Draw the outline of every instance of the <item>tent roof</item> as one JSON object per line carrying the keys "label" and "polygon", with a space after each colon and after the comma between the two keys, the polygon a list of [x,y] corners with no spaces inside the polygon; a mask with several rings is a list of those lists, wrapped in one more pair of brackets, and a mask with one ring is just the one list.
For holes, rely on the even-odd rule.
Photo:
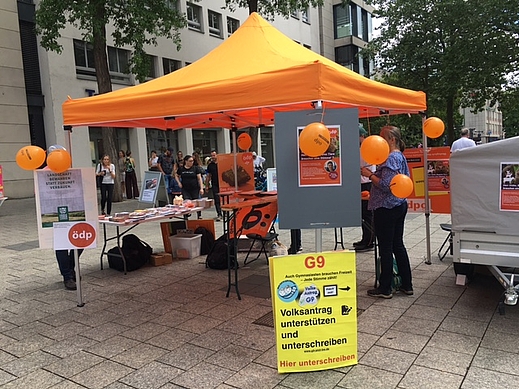
{"label": "tent roof", "polygon": [[165,129],[217,127],[238,128],[273,124],[275,112],[310,109],[313,101],[322,100],[324,108],[359,108],[359,117],[371,117],[383,114],[415,113],[426,110],[426,99],[424,93],[391,86],[368,79],[298,44],[277,30],[254,12],[233,35],[201,59],[179,70],[145,83],[92,97],[67,100],[63,105],[64,125],[77,126],[149,127]]}

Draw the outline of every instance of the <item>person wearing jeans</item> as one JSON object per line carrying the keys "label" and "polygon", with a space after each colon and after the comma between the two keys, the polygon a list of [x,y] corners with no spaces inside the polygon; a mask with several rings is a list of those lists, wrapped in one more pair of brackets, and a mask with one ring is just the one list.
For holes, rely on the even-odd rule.
{"label": "person wearing jeans", "polygon": [[369,290],[368,295],[373,297],[392,298],[393,294],[391,283],[393,272],[393,257],[396,261],[401,279],[400,292],[409,295],[413,295],[412,277],[408,254],[403,241],[404,225],[408,207],[407,200],[394,196],[390,187],[391,180],[398,174],[410,175],[406,159],[402,152],[406,147],[401,138],[400,131],[397,127],[386,126],[382,128],[380,135],[389,143],[390,152],[386,161],[378,167],[374,174],[368,167],[361,167],[361,175],[369,178],[372,183],[368,208],[374,211],[374,219],[375,233],[379,247],[381,270],[378,288]]}
{"label": "person wearing jeans", "polygon": [[[77,288],[76,282],[75,265],[74,250],[56,250],[55,253],[61,275],[63,276],[64,284],[65,288],[69,290],[76,290]],[[83,251],[83,249],[78,249],[78,259]]]}

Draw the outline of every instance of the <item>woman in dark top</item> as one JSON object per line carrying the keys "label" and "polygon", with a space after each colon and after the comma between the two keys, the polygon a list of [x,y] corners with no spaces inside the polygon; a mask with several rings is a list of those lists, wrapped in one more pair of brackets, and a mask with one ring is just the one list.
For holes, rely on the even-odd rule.
{"label": "woman in dark top", "polygon": [[[200,167],[194,166],[194,158],[190,155],[186,155],[183,160],[184,166],[179,167],[176,175],[176,179],[182,191],[183,198],[193,200],[199,199],[204,192],[202,178],[201,174],[202,170]],[[198,213],[198,219],[202,219],[200,210]]]}

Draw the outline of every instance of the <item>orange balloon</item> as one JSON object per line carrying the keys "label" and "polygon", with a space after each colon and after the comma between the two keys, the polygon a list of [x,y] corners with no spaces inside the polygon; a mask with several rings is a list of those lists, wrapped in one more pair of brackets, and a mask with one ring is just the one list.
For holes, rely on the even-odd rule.
{"label": "orange balloon", "polygon": [[65,172],[67,170],[71,167],[71,157],[68,151],[60,149],[55,149],[47,158],[47,164],[50,169],[54,172],[59,173]]}
{"label": "orange balloon", "polygon": [[391,191],[396,197],[401,198],[406,198],[412,194],[413,190],[413,183],[410,177],[404,174],[398,174],[393,177],[390,183],[390,187]]}
{"label": "orange balloon", "polygon": [[330,143],[330,133],[327,127],[322,123],[317,122],[307,125],[301,132],[299,138],[299,146],[301,151],[306,155],[310,157],[318,157],[324,154],[328,150]]}
{"label": "orange balloon", "polygon": [[430,117],[424,121],[423,127],[423,131],[426,135],[428,137],[432,139],[438,138],[439,137],[443,134],[445,127],[445,126],[442,120],[436,117]]}
{"label": "orange balloon", "polygon": [[16,162],[20,168],[27,170],[34,170],[40,167],[44,163],[46,154],[44,150],[37,146],[30,145],[21,148],[16,155]]}
{"label": "orange balloon", "polygon": [[252,145],[252,139],[248,133],[243,133],[239,135],[237,139],[237,143],[238,147],[242,150],[248,150]]}
{"label": "orange balloon", "polygon": [[385,139],[378,135],[371,135],[366,138],[362,143],[360,148],[360,152],[362,157],[364,161],[371,165],[378,165],[384,162],[388,158],[390,149],[388,144]]}

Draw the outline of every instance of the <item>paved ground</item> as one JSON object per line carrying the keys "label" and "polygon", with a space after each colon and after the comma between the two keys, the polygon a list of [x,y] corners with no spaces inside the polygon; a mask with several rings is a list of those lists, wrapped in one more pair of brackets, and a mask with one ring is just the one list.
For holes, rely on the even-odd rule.
{"label": "paved ground", "polygon": [[[456,286],[450,256],[438,262],[436,251],[445,237],[445,232],[439,229],[439,223],[448,221],[448,215],[431,216],[433,265],[425,265],[425,220],[423,215],[409,215],[406,225],[406,243],[412,260],[415,296],[395,295],[392,300],[372,299],[365,294],[374,281],[373,252],[357,255],[358,303],[361,314],[358,321],[360,363],[356,366],[319,372],[281,375],[277,373],[274,331],[271,327],[252,323],[271,312],[271,301],[264,293],[268,284],[268,268],[263,260],[240,268],[243,299],[225,298],[226,272],[206,269],[202,257],[161,267],[147,267],[126,275],[109,269],[99,270],[99,249],[88,250],[81,258],[85,307],[76,307],[76,292],[64,290],[53,251],[38,249],[34,199],[13,200],[9,199],[0,209],[0,388],[146,388],[259,388],[318,388],[465,388],[516,387],[519,381],[519,307],[509,307],[503,317],[497,313],[497,304],[503,290],[494,278],[480,273],[468,286]],[[163,247],[158,225],[143,225],[134,231],[159,252]],[[332,250],[334,245],[333,230],[324,230],[323,250]],[[304,251],[313,251],[314,231],[306,231],[303,235]],[[345,243],[358,240],[360,232],[358,228],[344,229]],[[114,206],[116,211],[137,209],[137,201],[125,201]],[[289,231],[281,231],[281,241],[289,243]],[[203,216],[214,217],[214,211],[206,210]]]}

